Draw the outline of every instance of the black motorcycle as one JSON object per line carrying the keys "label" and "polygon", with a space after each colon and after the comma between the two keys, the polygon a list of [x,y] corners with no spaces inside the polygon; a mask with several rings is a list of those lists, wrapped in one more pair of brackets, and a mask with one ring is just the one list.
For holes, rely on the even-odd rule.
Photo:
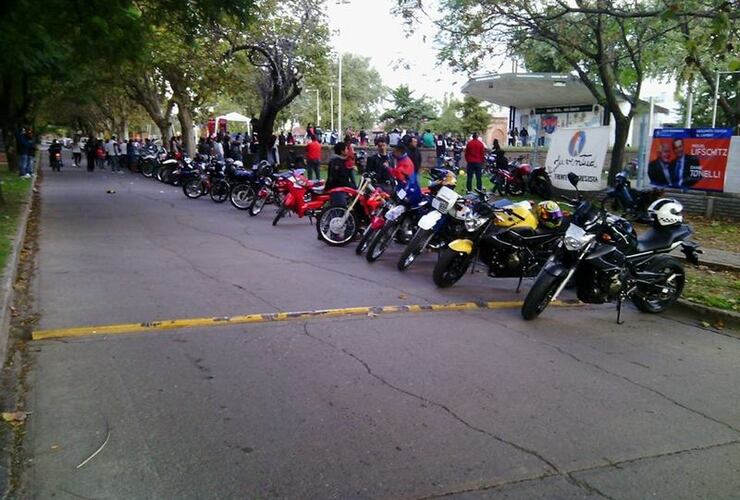
{"label": "black motorcycle", "polygon": [[[694,233],[688,224],[666,227],[658,226],[637,239],[633,232],[618,231],[620,240],[615,242],[614,235],[604,230],[616,225],[621,218],[609,216],[602,206],[600,210],[589,203],[581,203],[555,253],[547,262],[539,273],[522,306],[521,314],[525,320],[534,319],[542,313],[549,303],[558,297],[569,281],[573,278],[579,300],[588,303],[617,302],[617,321],[620,322],[622,303],[630,299],[640,311],[659,314],[672,305],[681,295],[685,281],[685,270],[677,259],[666,254],[681,246],[690,262],[698,262],[699,245],[687,239]],[[567,177],[577,190],[578,175],[571,173]]]}
{"label": "black motorcycle", "polygon": [[538,227],[535,231],[529,227],[517,227],[516,220],[526,220],[509,200],[498,200],[489,212],[480,212],[481,222],[469,224],[468,233],[464,238],[456,240],[440,251],[433,273],[433,279],[436,285],[443,288],[452,286],[464,276],[471,264],[480,263],[487,267],[489,277],[509,277],[520,278],[517,287],[518,292],[523,278],[535,276],[552,253],[554,247],[560,240],[565,232],[567,222],[555,228]]}
{"label": "black motorcycle", "polygon": [[271,175],[274,171],[274,167],[268,162],[264,160],[250,170],[236,168],[230,175],[229,181],[230,187],[229,198],[231,205],[240,210],[249,210],[253,205],[264,178]]}
{"label": "black motorcycle", "polygon": [[632,188],[627,172],[621,172],[616,175],[614,186],[606,192],[604,203],[610,204],[610,208],[615,211],[623,214],[626,218],[630,220],[648,223],[650,220],[647,210],[651,203],[663,196],[663,190],[655,188],[644,190],[637,190]]}

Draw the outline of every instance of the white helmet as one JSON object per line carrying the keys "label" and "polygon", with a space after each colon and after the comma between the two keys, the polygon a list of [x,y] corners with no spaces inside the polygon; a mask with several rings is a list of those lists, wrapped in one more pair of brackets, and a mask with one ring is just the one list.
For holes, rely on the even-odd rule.
{"label": "white helmet", "polygon": [[681,224],[683,221],[682,213],[683,207],[677,200],[670,198],[660,198],[651,204],[648,208],[648,213],[652,219],[654,224],[665,227]]}

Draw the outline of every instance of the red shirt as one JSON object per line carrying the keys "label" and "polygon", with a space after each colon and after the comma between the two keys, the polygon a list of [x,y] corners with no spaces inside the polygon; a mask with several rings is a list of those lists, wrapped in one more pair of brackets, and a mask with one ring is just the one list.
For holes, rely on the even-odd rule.
{"label": "red shirt", "polygon": [[306,145],[306,160],[321,160],[321,144],[317,141],[312,141]]}
{"label": "red shirt", "polygon": [[391,175],[398,181],[406,182],[414,172],[414,165],[412,161],[408,156],[409,155],[405,155],[400,158],[396,158],[396,166],[390,170]]}
{"label": "red shirt", "polygon": [[353,169],[355,165],[355,153],[352,144],[348,143],[346,149],[346,155],[345,164],[346,168],[351,169]]}
{"label": "red shirt", "polygon": [[485,147],[483,143],[477,138],[471,140],[466,144],[465,151],[465,159],[467,163],[483,163],[485,160]]}

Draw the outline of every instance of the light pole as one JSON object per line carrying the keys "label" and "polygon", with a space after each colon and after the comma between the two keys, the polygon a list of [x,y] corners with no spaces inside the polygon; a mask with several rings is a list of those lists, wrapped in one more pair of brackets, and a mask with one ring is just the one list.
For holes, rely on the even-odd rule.
{"label": "light pole", "polygon": [[[342,51],[340,46],[338,53],[338,122],[338,129],[340,141],[343,136],[342,121],[342,62],[343,56]],[[350,0],[336,0],[336,5],[340,6],[350,4]],[[341,30],[339,28],[337,33],[341,34]],[[340,43],[341,46],[341,40]]]}
{"label": "light pole", "polygon": [[331,131],[334,131],[334,105],[333,90],[334,84],[332,83],[329,85],[330,89],[330,113]]}
{"label": "light pole", "polygon": [[713,98],[713,107],[712,124],[712,128],[715,128],[716,124],[717,105],[719,90],[719,83],[721,74],[740,74],[740,71],[716,71],[714,95]]}

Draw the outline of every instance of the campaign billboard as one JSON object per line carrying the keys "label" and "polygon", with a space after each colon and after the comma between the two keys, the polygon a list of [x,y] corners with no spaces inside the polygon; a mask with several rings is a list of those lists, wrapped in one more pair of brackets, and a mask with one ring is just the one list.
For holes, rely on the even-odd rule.
{"label": "campaign billboard", "polygon": [[610,127],[587,127],[583,128],[557,128],[552,136],[547,155],[545,167],[551,178],[554,187],[568,190],[572,188],[567,178],[568,172],[573,172],[579,175],[580,179],[578,189],[585,191],[596,191],[602,189],[602,172],[609,142],[610,132]]}
{"label": "campaign billboard", "polygon": [[654,129],[648,162],[648,176],[650,183],[656,186],[709,191],[724,191],[727,166],[733,129],[727,128],[690,129],[677,128],[673,129]]}

